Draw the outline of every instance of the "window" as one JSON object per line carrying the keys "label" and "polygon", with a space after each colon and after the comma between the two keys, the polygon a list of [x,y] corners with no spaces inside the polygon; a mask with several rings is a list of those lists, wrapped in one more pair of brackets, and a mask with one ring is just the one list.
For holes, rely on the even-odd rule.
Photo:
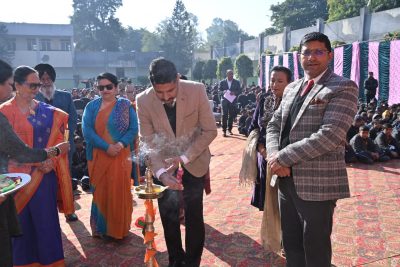
{"label": "window", "polygon": [[61,42],[61,51],[71,51],[71,41],[68,39],[62,39]]}
{"label": "window", "polygon": [[15,38],[11,38],[7,40],[7,50],[10,51],[16,51],[16,40]]}
{"label": "window", "polygon": [[40,42],[40,50],[43,51],[49,51],[51,50],[50,39],[41,39]]}
{"label": "window", "polygon": [[27,49],[31,51],[33,50],[37,50],[37,46],[36,39],[27,39]]}

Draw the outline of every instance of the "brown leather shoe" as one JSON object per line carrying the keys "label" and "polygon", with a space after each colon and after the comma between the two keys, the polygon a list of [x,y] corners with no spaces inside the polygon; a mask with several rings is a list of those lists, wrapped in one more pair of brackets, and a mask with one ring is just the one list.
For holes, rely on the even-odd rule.
{"label": "brown leather shoe", "polygon": [[223,132],[223,137],[227,137],[227,136],[226,132]]}

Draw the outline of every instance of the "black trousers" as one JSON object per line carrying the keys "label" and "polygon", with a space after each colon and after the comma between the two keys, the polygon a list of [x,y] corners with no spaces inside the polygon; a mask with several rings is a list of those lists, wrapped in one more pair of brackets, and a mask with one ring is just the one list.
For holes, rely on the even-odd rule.
{"label": "black trousers", "polygon": [[221,102],[222,108],[222,128],[225,133],[227,129],[230,131],[232,130],[233,125],[233,121],[236,115],[236,106],[235,102],[232,103],[227,100],[228,99],[223,98]]}
{"label": "black trousers", "polygon": [[286,266],[291,267],[330,267],[332,252],[330,236],[332,231],[332,222],[334,210],[336,204],[336,200],[322,201],[305,201],[299,198],[296,192],[293,177],[279,178],[279,203],[281,211],[281,221],[283,245],[286,256]]}
{"label": "black trousers", "polygon": [[15,206],[13,198],[9,195],[6,200],[0,205],[0,267],[12,267],[13,265],[12,258],[13,260],[12,253],[12,246],[11,237],[21,235],[21,231],[19,225]]}
{"label": "black trousers", "polygon": [[[166,190],[163,197],[158,200],[160,215],[164,231],[165,239],[169,256],[169,262],[170,266],[200,266],[201,256],[203,251],[205,236],[205,230],[203,214],[203,199],[204,177],[199,178],[194,176],[185,169],[182,181],[184,187],[183,194],[186,233],[185,242],[186,247],[184,252],[182,246],[181,233],[180,228],[179,211],[181,202],[180,197],[181,192],[172,190]],[[184,262],[184,265],[180,265]]]}

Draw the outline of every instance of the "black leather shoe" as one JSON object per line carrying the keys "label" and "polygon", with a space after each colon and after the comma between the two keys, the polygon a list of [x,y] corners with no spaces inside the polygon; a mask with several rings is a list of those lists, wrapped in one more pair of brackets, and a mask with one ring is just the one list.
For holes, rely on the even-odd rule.
{"label": "black leather shoe", "polygon": [[65,217],[67,222],[73,222],[78,220],[78,216],[74,213],[70,214],[66,214]]}
{"label": "black leather shoe", "polygon": [[223,137],[227,137],[227,136],[226,132],[223,132]]}
{"label": "black leather shoe", "polygon": [[229,134],[232,135],[233,135],[233,134],[232,130],[228,130]]}

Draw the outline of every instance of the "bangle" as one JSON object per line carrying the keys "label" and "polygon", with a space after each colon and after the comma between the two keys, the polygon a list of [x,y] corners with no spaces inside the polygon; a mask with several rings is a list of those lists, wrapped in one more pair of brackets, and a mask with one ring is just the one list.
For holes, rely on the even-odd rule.
{"label": "bangle", "polygon": [[51,147],[44,150],[47,152],[47,158],[52,158],[58,156],[59,154],[60,149],[56,147]]}
{"label": "bangle", "polygon": [[55,147],[56,152],[56,156],[59,156],[61,153],[61,151],[59,147]]}

